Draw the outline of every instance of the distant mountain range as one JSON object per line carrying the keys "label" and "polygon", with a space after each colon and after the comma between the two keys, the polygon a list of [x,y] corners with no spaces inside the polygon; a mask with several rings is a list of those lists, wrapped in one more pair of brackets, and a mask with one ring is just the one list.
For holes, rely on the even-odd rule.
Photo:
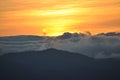
{"label": "distant mountain range", "polygon": [[19,35],[17,36],[12,36],[0,37],[0,41],[26,41],[31,40],[29,41],[37,40],[41,40],[45,38],[42,36],[29,35]]}
{"label": "distant mountain range", "polygon": [[0,56],[0,80],[120,80],[120,60],[118,59],[109,58],[107,59],[95,59],[81,54],[69,52],[67,51],[57,50],[52,48],[50,49],[49,49],[41,51],[27,51],[23,52],[11,53]]}
{"label": "distant mountain range", "polygon": [[[21,41],[34,40],[42,40],[47,38],[51,38],[62,39],[68,39],[74,37],[85,37],[89,35],[90,37],[90,34],[85,33],[87,34],[83,33],[74,33],[66,32],[62,35],[52,37],[46,36],[42,36],[28,35],[22,35],[14,36],[10,36],[0,37],[0,41]],[[100,33],[93,36],[119,36],[120,38],[120,33],[112,32],[108,32],[110,33]]]}

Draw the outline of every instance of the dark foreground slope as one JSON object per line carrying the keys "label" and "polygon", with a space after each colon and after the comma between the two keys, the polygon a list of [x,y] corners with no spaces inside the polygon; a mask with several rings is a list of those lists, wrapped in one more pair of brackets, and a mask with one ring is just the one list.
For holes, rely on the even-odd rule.
{"label": "dark foreground slope", "polygon": [[79,54],[67,52],[65,51],[61,51],[53,49],[48,49],[50,50],[40,51],[34,51],[15,53],[11,53],[1,56],[0,57],[0,80],[120,80],[120,61],[118,60],[111,59],[97,60]]}

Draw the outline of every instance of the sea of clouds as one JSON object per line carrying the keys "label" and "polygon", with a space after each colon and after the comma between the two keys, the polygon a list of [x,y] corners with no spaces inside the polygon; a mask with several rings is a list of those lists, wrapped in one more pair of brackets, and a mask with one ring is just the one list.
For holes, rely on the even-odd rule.
{"label": "sea of clouds", "polygon": [[120,58],[120,33],[111,32],[109,33],[103,33],[95,35],[90,35],[89,33],[85,34],[81,33],[69,33],[67,32],[60,36],[55,37],[33,36],[20,36],[4,37],[0,37],[0,55],[2,55],[8,53],[14,52],[31,51],[36,51],[43,50],[51,48],[55,48],[56,49],[69,51],[71,52],[78,53],[92,57],[97,58],[108,58],[113,57]]}

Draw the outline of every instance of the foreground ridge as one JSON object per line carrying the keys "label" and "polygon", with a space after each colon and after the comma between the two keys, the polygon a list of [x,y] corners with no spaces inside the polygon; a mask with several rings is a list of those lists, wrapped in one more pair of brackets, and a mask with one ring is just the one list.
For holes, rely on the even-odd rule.
{"label": "foreground ridge", "polygon": [[119,75],[120,69],[120,60],[108,59],[94,59],[80,54],[68,52],[66,51],[57,50],[52,48],[53,49],[49,49],[42,51],[30,51],[15,53],[11,53],[1,56],[0,57],[0,66],[1,64],[0,68],[1,80],[34,80],[66,80],[91,80],[89,79],[96,80],[116,80],[120,79]]}

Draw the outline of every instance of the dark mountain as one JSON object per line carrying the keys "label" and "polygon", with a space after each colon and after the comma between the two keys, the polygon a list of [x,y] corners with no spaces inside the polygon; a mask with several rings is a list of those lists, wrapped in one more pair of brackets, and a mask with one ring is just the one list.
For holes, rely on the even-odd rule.
{"label": "dark mountain", "polygon": [[11,53],[0,56],[0,74],[1,78],[0,80],[120,80],[120,60],[114,59],[101,59],[97,60],[80,54],[68,52],[66,51],[62,51],[54,49],[47,49],[49,50],[39,51],[32,51],[15,53]]}
{"label": "dark mountain", "polygon": [[12,36],[0,37],[0,41],[25,41],[32,40],[30,41],[35,40],[42,40],[46,37],[42,36],[38,36],[32,35],[20,35],[18,36]]}

